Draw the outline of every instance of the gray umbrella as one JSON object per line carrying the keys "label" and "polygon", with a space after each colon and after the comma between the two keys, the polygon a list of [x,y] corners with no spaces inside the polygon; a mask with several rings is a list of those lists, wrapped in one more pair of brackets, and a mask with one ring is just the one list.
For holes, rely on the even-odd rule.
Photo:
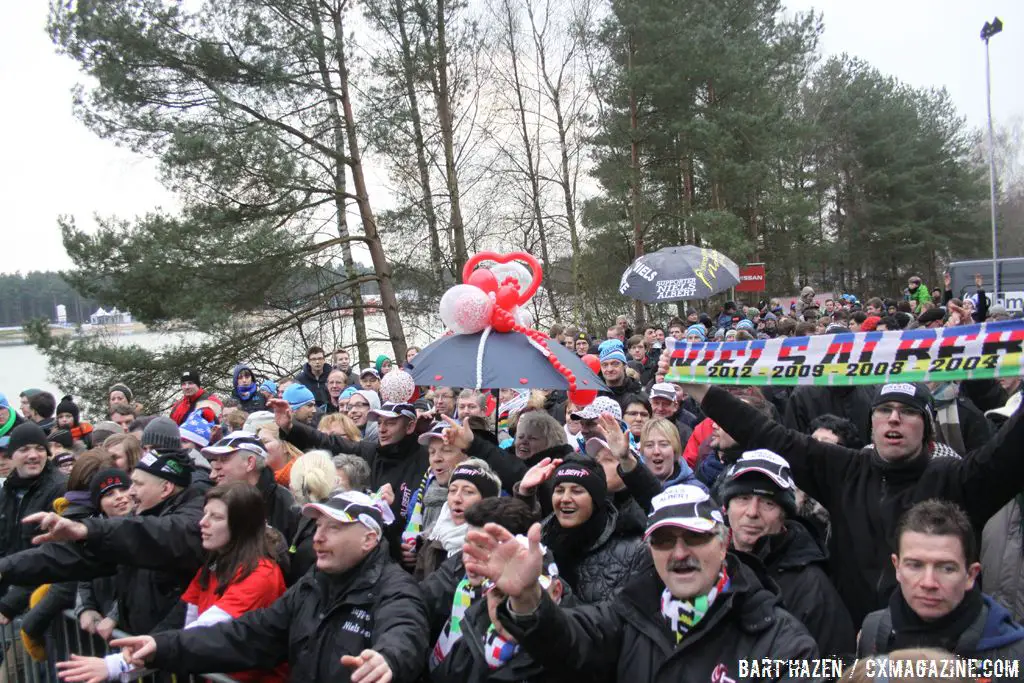
{"label": "gray umbrella", "polygon": [[[492,331],[484,342],[478,377],[477,365],[482,333],[445,336],[433,342],[417,354],[406,366],[417,386],[442,386],[497,389],[531,389],[568,390],[568,382],[525,335],[517,333],[497,333]],[[551,339],[547,339],[543,346],[576,375],[578,390],[605,390],[603,383],[573,352]]]}
{"label": "gray umbrella", "polygon": [[735,263],[717,251],[690,245],[663,248],[656,252],[639,257],[622,275],[619,293],[646,303],[656,303],[681,300],[704,299],[739,284],[739,269]]}

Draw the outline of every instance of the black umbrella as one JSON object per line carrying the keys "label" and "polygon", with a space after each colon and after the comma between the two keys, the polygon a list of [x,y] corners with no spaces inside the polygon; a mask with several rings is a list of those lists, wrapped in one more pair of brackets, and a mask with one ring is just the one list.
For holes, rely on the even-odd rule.
{"label": "black umbrella", "polygon": [[[499,333],[491,331],[484,342],[481,356],[480,351],[481,339],[484,333],[445,336],[433,342],[418,353],[406,367],[417,386],[444,386],[493,389],[531,389],[568,390],[568,380],[554,368],[552,364],[526,335],[518,333]],[[545,339],[542,346],[575,375],[578,390],[605,390],[603,383],[574,353],[552,339]]]}
{"label": "black umbrella", "polygon": [[740,284],[739,270],[736,264],[717,251],[690,245],[663,248],[656,252],[639,257],[622,275],[619,293],[646,303],[653,303],[706,298]]}

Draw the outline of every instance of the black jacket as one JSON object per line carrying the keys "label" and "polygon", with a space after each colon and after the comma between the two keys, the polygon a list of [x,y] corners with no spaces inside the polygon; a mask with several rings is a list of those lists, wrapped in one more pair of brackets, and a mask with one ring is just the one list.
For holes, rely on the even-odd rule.
{"label": "black jacket", "polygon": [[890,557],[894,551],[891,542],[899,517],[915,503],[932,498],[945,499],[962,506],[978,529],[1024,487],[1024,458],[1019,457],[1024,428],[1019,412],[983,448],[963,459],[917,457],[897,464],[884,461],[873,449],[855,450],[820,442],[775,423],[724,389],[711,387],[702,403],[706,413],[746,449],[766,448],[788,459],[796,485],[828,509],[832,524],[830,550],[833,581],[856,624],[870,611],[884,607],[896,581]]}
{"label": "black jacket", "polygon": [[848,611],[826,574],[827,554],[821,543],[801,519],[787,519],[785,530],[779,534],[760,538],[752,553],[764,566],[767,576],[777,584],[780,590],[784,607],[804,625],[815,639],[821,656],[850,655],[855,651],[855,630]]}
{"label": "black jacket", "polygon": [[269,526],[281,533],[285,540],[289,541],[295,537],[301,513],[290,490],[276,483],[272,470],[267,466],[261,470],[256,487],[261,493],[263,497],[266,517]]}
{"label": "black jacket", "polygon": [[158,668],[184,672],[229,672],[250,669],[272,669],[282,662],[289,662],[291,681],[306,683],[346,683],[352,671],[340,664],[341,655],[357,655],[365,649],[374,649],[387,660],[396,683],[413,683],[423,667],[427,650],[427,619],[422,593],[411,577],[388,558],[387,550],[378,546],[357,566],[340,576],[310,571],[270,607],[249,612],[234,620],[200,629],[166,632],[156,635],[157,651],[152,664]]}
{"label": "black jacket", "polygon": [[[620,594],[611,601],[572,609],[560,609],[545,595],[534,615],[512,617],[505,602],[497,611],[503,624],[527,652],[551,672],[563,675],[564,680],[585,680],[583,676],[628,683],[675,683],[681,681],[739,681],[739,661],[756,659],[807,660],[817,657],[816,644],[803,626],[779,605],[777,595],[759,583],[755,573],[732,556],[726,558],[731,581],[730,590],[716,600],[706,617],[677,646],[660,611],[660,600],[664,585],[653,568],[634,577]],[[791,680],[785,676],[778,678],[765,677],[758,680]]]}
{"label": "black jacket", "polygon": [[330,364],[325,364],[319,378],[315,378],[312,373],[309,363],[305,363],[301,371],[296,375],[295,379],[313,393],[317,406],[322,406],[329,403],[329,395],[326,385],[328,377],[333,368]]}
{"label": "black jacket", "polygon": [[[623,384],[617,387],[608,387],[608,389],[599,392],[599,396],[607,396],[617,401],[624,412],[626,407],[624,400],[627,395],[642,393],[643,389],[642,385],[635,380],[627,376]],[[562,421],[564,424],[564,417]]]}
{"label": "black jacket", "polygon": [[828,414],[850,420],[856,428],[863,444],[870,443],[871,406],[875,392],[873,387],[865,386],[834,387],[824,386],[801,386],[793,388],[787,402],[783,422],[784,426],[810,435],[810,424],[815,418]]}
{"label": "black jacket", "polygon": [[375,442],[364,441],[352,441],[340,436],[323,434],[308,426],[293,422],[292,427],[286,435],[286,439],[304,452],[313,449],[323,449],[333,453],[344,453],[358,455],[367,461],[371,472],[369,485],[374,491],[386,484],[391,484],[395,497],[391,507],[397,521],[384,530],[393,557],[398,560],[401,550],[401,534],[405,526],[404,520],[411,497],[419,485],[429,465],[427,449],[419,444],[415,435],[409,435],[398,443],[382,446]]}
{"label": "black jacket", "polygon": [[467,453],[469,458],[478,458],[486,462],[500,479],[503,491],[511,492],[515,484],[521,480],[528,469],[527,465],[513,453],[500,448],[489,440],[477,433]]}
{"label": "black jacket", "polygon": [[0,490],[0,556],[7,556],[32,547],[31,538],[39,533],[37,525],[26,525],[21,523],[22,518],[35,513],[52,511],[53,501],[63,495],[66,487],[66,480],[50,459],[45,465],[38,476],[30,480],[25,480],[18,476],[16,471],[12,471]]}
{"label": "black jacket", "polygon": [[[567,580],[578,600],[583,603],[596,603],[604,601],[622,589],[632,575],[642,572],[651,566],[650,554],[639,533],[634,535],[622,531],[634,531],[627,523],[623,529],[616,528],[620,521],[618,511],[610,500],[606,503],[607,516],[604,530],[587,551],[586,555],[577,565],[574,578],[569,577],[564,569],[560,570],[562,578]],[[542,538],[547,539],[551,531],[559,522],[551,515],[542,524]]]}
{"label": "black jacket", "polygon": [[313,547],[313,539],[316,529],[316,524],[314,519],[300,515],[295,533],[289,540],[288,552],[289,556],[288,569],[285,573],[286,584],[290,586],[295,585],[316,563],[316,557]]}
{"label": "black jacket", "polygon": [[0,560],[0,573],[5,581],[13,584],[30,585],[75,580],[84,581],[98,577],[115,575],[115,592],[119,610],[119,627],[130,633],[143,634],[160,629],[165,618],[172,624],[179,617],[172,612],[178,607],[180,596],[200,567],[204,557],[198,523],[203,513],[204,494],[193,488],[188,488],[138,516],[125,518],[82,520],[90,535],[83,543],[49,543]]}

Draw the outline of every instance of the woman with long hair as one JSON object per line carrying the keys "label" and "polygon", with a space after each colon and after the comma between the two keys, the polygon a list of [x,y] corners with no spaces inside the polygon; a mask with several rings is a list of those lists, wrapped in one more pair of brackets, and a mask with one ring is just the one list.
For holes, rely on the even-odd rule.
{"label": "woman with long hair", "polygon": [[130,474],[142,456],[142,448],[139,439],[129,433],[113,434],[105,440],[102,447],[114,457],[114,466]]}
{"label": "woman with long hair", "polygon": [[[251,610],[268,607],[285,592],[284,576],[276,560],[276,545],[280,540],[279,534],[267,527],[262,494],[254,487],[241,481],[214,487],[208,491],[200,525],[202,542],[207,558],[182,596],[186,609],[184,629],[201,627],[232,620]],[[120,652],[101,658],[72,655],[71,660],[56,664],[61,679],[73,683],[89,683],[105,680],[116,680],[133,668]],[[286,681],[287,669],[283,665],[272,671],[251,671],[230,674],[237,681]]]}

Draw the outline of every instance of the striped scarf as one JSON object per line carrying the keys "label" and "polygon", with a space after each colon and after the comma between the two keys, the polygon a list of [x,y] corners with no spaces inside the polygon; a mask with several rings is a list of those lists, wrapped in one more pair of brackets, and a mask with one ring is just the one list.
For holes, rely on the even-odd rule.
{"label": "striped scarf", "polygon": [[426,492],[433,483],[435,476],[429,469],[424,475],[419,486],[415,491],[407,507],[406,526],[401,536],[402,543],[410,543],[423,533],[424,519],[424,499]]}
{"label": "striped scarf", "polygon": [[430,661],[431,670],[437,667],[447,656],[456,643],[461,639],[462,635],[461,623],[469,607],[483,595],[482,587],[470,585],[468,577],[464,577],[457,585],[454,593],[451,614],[434,646]]}
{"label": "striped scarf", "polygon": [[675,635],[675,641],[677,645],[681,642],[685,635],[691,630],[705,617],[718,596],[728,591],[731,583],[723,564],[717,584],[705,595],[691,600],[680,600],[673,598],[668,588],[664,589],[661,599],[661,612],[668,623],[670,629]]}

